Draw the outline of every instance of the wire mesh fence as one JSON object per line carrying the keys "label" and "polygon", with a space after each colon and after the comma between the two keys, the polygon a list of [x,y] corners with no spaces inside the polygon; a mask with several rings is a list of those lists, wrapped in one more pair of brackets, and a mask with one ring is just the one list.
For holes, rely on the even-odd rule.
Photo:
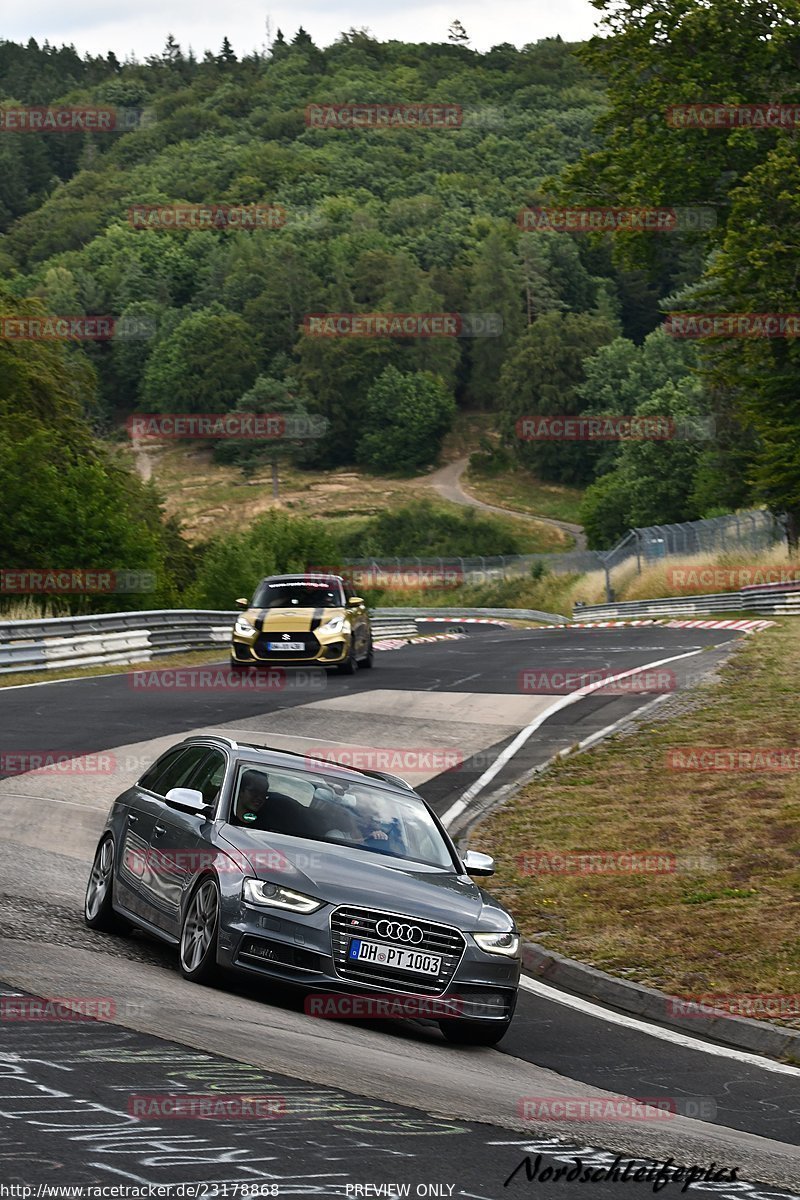
{"label": "wire mesh fence", "polygon": [[453,587],[527,575],[539,568],[557,574],[580,574],[595,570],[605,571],[608,600],[612,598],[612,572],[623,564],[635,562],[638,572],[646,564],[670,557],[715,553],[737,549],[764,550],[786,539],[785,528],[782,519],[765,510],[751,510],[743,512],[683,523],[650,526],[631,529],[609,550],[579,550],[511,556],[435,557],[406,556],[351,558],[341,568],[354,582],[365,588]]}

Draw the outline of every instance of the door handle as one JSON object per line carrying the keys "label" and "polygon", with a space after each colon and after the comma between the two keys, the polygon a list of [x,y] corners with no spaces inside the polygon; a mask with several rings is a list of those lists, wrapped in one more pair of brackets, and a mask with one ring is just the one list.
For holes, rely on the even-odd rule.
{"label": "door handle", "polygon": [[128,824],[132,826],[138,823],[139,817],[134,813],[128,813]]}
{"label": "door handle", "polygon": [[154,836],[159,837],[166,833],[166,827],[157,823],[154,827]]}

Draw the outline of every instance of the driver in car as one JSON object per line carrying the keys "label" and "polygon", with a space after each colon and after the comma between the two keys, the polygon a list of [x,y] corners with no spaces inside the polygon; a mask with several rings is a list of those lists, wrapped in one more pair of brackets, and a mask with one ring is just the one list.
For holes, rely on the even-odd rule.
{"label": "driver in car", "polygon": [[268,774],[259,770],[246,770],[241,777],[235,811],[238,822],[263,831],[298,836],[313,836],[305,809],[288,795],[270,789]]}

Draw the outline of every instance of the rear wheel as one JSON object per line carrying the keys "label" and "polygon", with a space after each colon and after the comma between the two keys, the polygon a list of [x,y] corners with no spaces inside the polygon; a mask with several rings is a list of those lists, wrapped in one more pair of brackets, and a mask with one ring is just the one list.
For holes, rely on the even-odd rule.
{"label": "rear wheel", "polygon": [[113,910],[113,889],[114,845],[113,838],[109,835],[100,842],[96,851],[87,885],[84,907],[84,922],[92,929],[110,933],[124,933],[129,931],[130,924]]}
{"label": "rear wheel", "polygon": [[457,1019],[443,1020],[439,1022],[440,1029],[446,1040],[454,1044],[481,1046],[492,1046],[498,1043],[508,1031],[511,1023],[510,1019],[498,1022],[474,1021],[466,1019]]}
{"label": "rear wheel", "polygon": [[207,877],[200,882],[188,902],[182,925],[179,947],[179,961],[182,974],[191,981],[203,984],[211,984],[218,978],[219,972],[216,959],[218,938],[220,901],[218,888],[214,879]]}

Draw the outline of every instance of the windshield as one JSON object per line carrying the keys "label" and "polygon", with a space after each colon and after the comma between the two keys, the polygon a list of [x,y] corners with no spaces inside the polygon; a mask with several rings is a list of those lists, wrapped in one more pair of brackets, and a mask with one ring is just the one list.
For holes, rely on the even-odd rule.
{"label": "windshield", "polygon": [[319,608],[342,607],[345,603],[340,582],[335,580],[314,581],[306,580],[273,582],[264,580],[258,585],[251,606],[262,609],[283,608]]}
{"label": "windshield", "polygon": [[444,839],[426,807],[418,797],[389,793],[365,783],[354,783],[324,768],[303,772],[246,764],[239,768],[231,806],[230,821],[233,825],[353,847],[382,856],[413,861],[452,870],[454,864]]}

